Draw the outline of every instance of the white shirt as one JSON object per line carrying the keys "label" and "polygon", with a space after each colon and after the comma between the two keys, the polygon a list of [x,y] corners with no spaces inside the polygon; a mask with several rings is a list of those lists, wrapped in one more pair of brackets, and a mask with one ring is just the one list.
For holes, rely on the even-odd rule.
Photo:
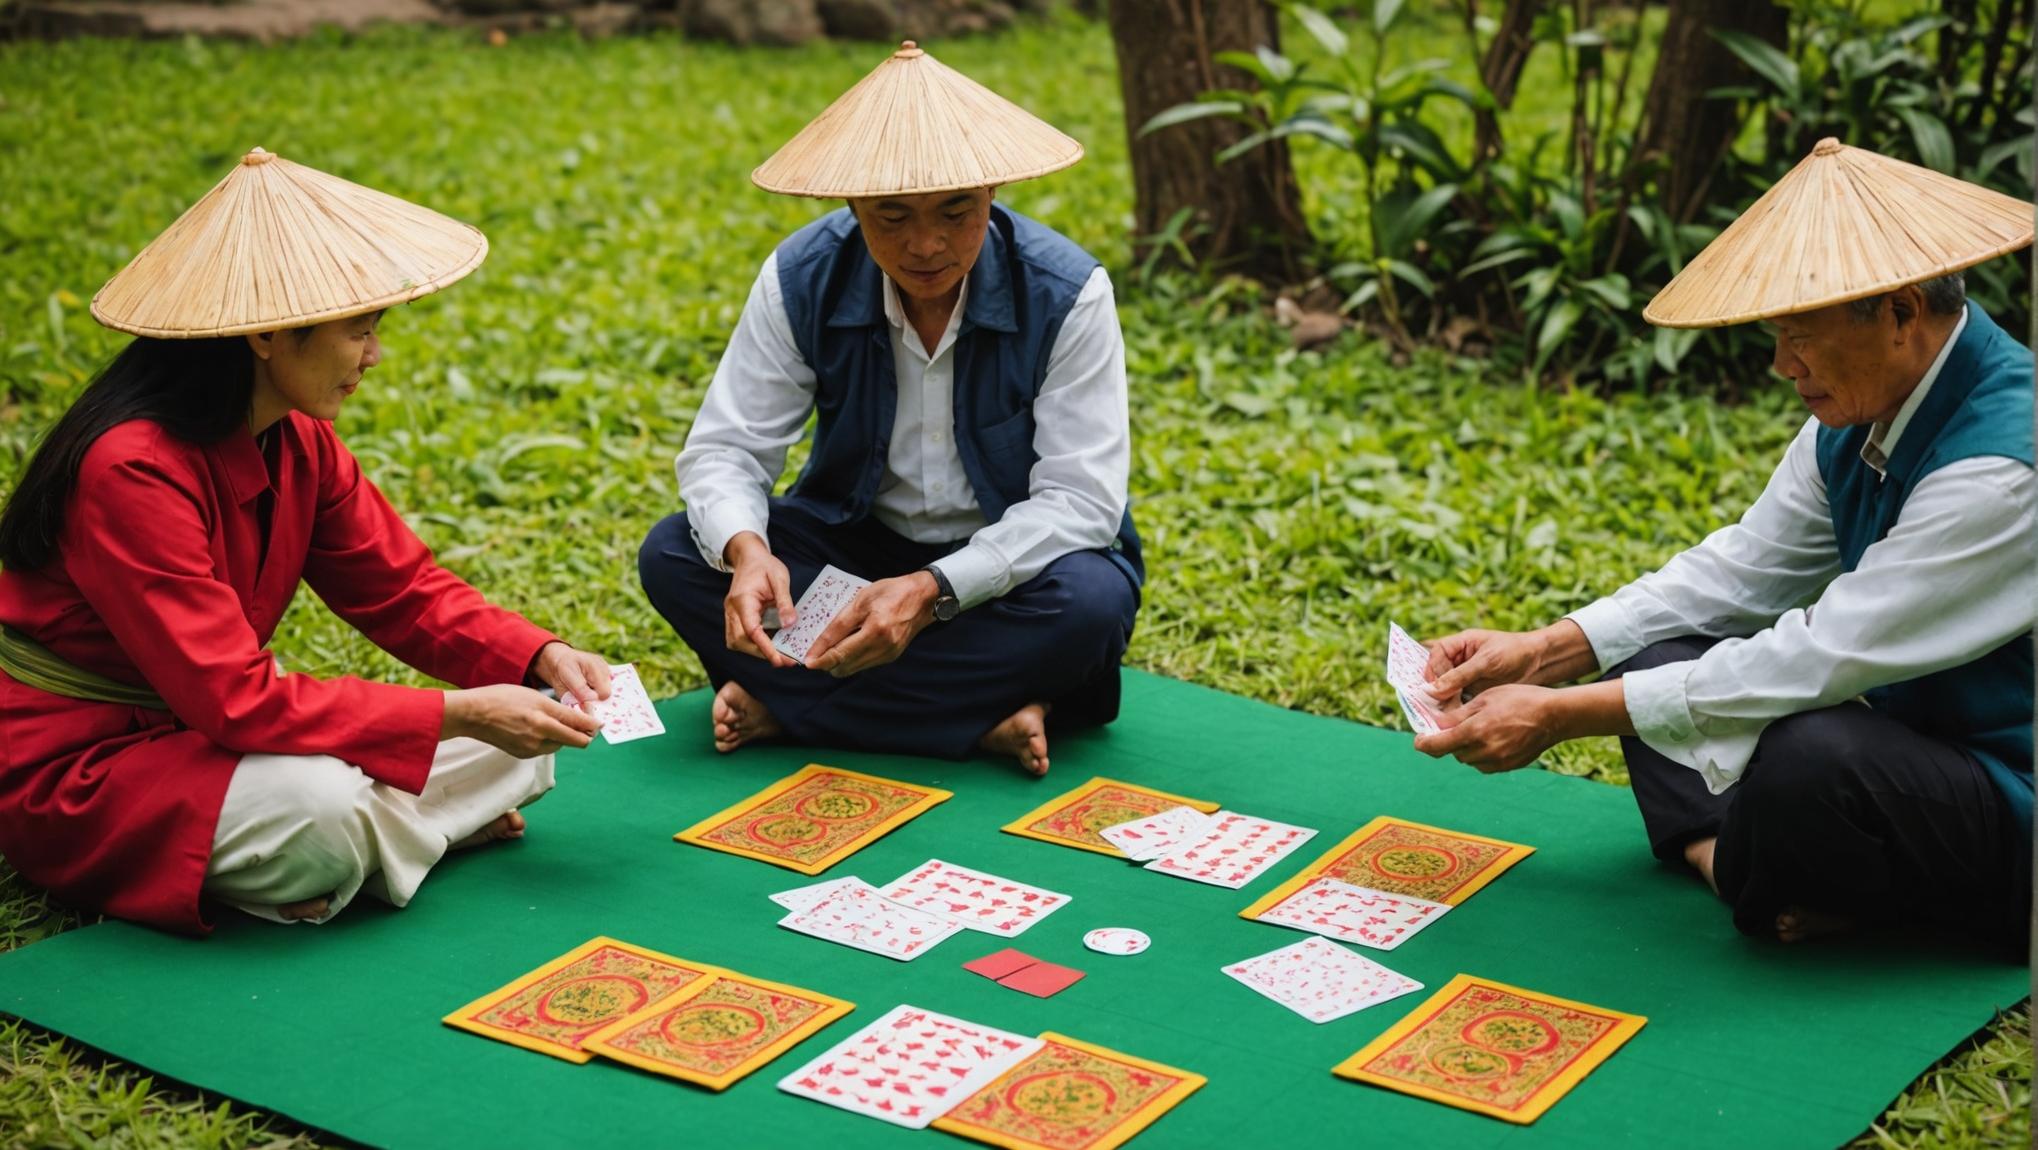
{"label": "white shirt", "polygon": [[[1844,574],[1815,451],[1817,421],[1811,419],[1794,439],[1761,496],[1737,524],[1720,529],[1658,570],[1569,616],[1583,629],[1601,668],[1612,667],[1654,642],[1689,634],[1727,638],[1697,659],[1630,673],[1622,678],[1625,703],[1640,739],[1666,757],[1699,771],[1716,795],[1740,779],[1766,726],[1777,718],[1850,700],[1868,690],[1963,664],[2032,629],[2038,585],[2034,585],[2033,524],[2038,487],[2032,467],[2006,457],[1973,457],[1940,467],[1917,484],[1886,537],[1866,549],[1855,570]],[[1965,317],[1892,422],[1873,427],[1861,455],[1879,474],[1965,326]]]}
{"label": "white shirt", "polygon": [[[966,285],[931,353],[905,316],[894,284],[885,276],[884,293],[898,392],[893,435],[872,513],[890,530],[921,543],[969,542],[938,563],[964,609],[1005,594],[1067,553],[1111,547],[1127,504],[1130,440],[1123,343],[1109,277],[1101,267],[1092,272],[1064,320],[1033,407],[1035,463],[1026,500],[1011,505],[997,523],[986,522],[953,440],[954,344],[968,298]],[[787,450],[802,437],[815,403],[816,376],[795,345],[773,254],[764,263],[675,467],[697,545],[710,564],[720,569],[728,542],[745,530],[767,539],[768,495],[784,469]]]}

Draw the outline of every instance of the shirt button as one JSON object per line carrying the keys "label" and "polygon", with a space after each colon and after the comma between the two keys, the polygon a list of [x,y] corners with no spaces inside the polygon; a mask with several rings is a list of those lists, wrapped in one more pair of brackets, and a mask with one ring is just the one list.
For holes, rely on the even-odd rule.
{"label": "shirt button", "polygon": [[942,492],[945,488],[945,484],[941,482],[937,482],[932,485],[932,490],[937,493]]}
{"label": "shirt button", "polygon": [[943,441],[944,437],[943,433],[939,431],[935,431],[930,434],[930,440],[935,443],[939,443]]}

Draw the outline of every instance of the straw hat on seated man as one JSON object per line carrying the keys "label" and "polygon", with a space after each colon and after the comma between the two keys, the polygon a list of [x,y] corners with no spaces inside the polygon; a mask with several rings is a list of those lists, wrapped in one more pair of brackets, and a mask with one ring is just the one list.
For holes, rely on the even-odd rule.
{"label": "straw hat on seated man", "polygon": [[[995,202],[995,187],[1068,167],[1082,157],[1080,144],[907,43],[756,170],[752,180],[767,191],[849,201],[794,234],[765,261],[676,465],[685,510],[658,523],[640,550],[640,576],[652,602],[697,654],[718,690],[712,717],[715,746],[725,752],[760,738],[956,758],[982,750],[1014,757],[1034,775],[1048,770],[1047,726],[1107,722],[1117,715],[1119,661],[1133,628],[1143,570],[1128,507],[1129,432],[1122,341],[1107,273],[1066,237]],[[828,565],[873,581],[820,635],[801,663],[775,648],[767,626],[796,624],[796,600]],[[817,417],[806,467],[782,497],[770,494],[811,415]]]}
{"label": "straw hat on seated man", "polygon": [[[1450,728],[1416,743],[1490,772],[1519,768],[1562,739],[1618,734],[1655,855],[1689,862],[1731,906],[1741,931],[1795,940],[1872,919],[1904,926],[1954,921],[2023,946],[2029,900],[2032,806],[2033,446],[2032,353],[1965,298],[1962,269],[2032,242],[2032,205],[1828,139],[1722,234],[1651,302],[1644,316],[1657,325],[1691,328],[1761,321],[1775,334],[1774,364],[1812,413],[1748,513],[1624,588],[1537,632],[1463,631],[1432,643],[1429,671],[1441,701],[1468,695]],[[1553,687],[1599,668],[1607,673],[1593,685]]]}

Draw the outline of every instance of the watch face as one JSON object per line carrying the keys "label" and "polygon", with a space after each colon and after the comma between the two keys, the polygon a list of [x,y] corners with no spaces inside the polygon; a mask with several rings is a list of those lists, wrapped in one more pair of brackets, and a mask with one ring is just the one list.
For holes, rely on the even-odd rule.
{"label": "watch face", "polygon": [[952,620],[959,614],[959,601],[951,597],[944,597],[936,600],[933,610],[934,618],[938,621],[944,622]]}

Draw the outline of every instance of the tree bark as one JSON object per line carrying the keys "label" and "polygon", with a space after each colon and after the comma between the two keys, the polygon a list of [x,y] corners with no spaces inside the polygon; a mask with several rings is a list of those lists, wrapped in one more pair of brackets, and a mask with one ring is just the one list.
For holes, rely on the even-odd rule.
{"label": "tree bark", "polygon": [[1276,284],[1295,281],[1311,241],[1285,141],[1262,145],[1220,166],[1215,154],[1249,134],[1242,124],[1216,119],[1187,122],[1141,137],[1140,128],[1155,115],[1215,87],[1247,88],[1250,77],[1212,62],[1215,53],[1231,50],[1250,52],[1261,46],[1278,47],[1276,11],[1258,0],[1108,0],[1108,18],[1118,58],[1135,194],[1135,237],[1146,238],[1162,234],[1179,211],[1189,208],[1194,224],[1180,234],[1198,264]]}
{"label": "tree bark", "polygon": [[[1546,0],[1507,0],[1496,33],[1481,62],[1481,78],[1500,110],[1511,109],[1522,73],[1534,47],[1532,34],[1535,20],[1545,6]],[[1497,156],[1501,142],[1498,120],[1493,110],[1479,109],[1475,115],[1475,164]]]}
{"label": "tree bark", "polygon": [[1741,128],[1736,104],[1729,100],[1706,99],[1706,91],[1757,81],[1728,48],[1708,34],[1708,29],[1737,30],[1753,34],[1782,49],[1786,47],[1788,29],[1786,9],[1768,0],[1671,0],[1657,64],[1646,99],[1635,158],[1638,163],[1663,162],[1659,190],[1662,204],[1678,222],[1689,222],[1701,211],[1714,176]]}

